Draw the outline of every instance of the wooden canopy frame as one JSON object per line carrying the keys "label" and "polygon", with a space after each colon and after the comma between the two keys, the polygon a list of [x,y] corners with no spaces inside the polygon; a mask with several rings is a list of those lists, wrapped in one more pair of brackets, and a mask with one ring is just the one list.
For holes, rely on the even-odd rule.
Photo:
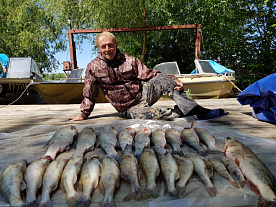
{"label": "wooden canopy frame", "polygon": [[76,49],[74,39],[74,34],[87,33],[100,33],[105,31],[112,32],[128,32],[147,31],[166,30],[187,29],[195,29],[197,30],[196,34],[195,49],[195,59],[200,59],[200,50],[201,30],[201,24],[192,24],[190,25],[181,25],[167,26],[147,27],[143,27],[123,28],[116,28],[96,29],[72,29],[68,30],[69,44],[70,51],[71,69],[75,69],[77,68]]}

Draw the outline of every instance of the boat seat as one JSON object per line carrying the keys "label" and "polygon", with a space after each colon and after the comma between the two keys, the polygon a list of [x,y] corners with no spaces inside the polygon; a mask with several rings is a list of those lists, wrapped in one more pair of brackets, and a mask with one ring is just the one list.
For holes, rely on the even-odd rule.
{"label": "boat seat", "polygon": [[164,74],[169,74],[180,75],[180,71],[178,65],[176,61],[172,61],[174,62],[167,62],[161,63],[157,65],[154,66],[153,69],[157,70]]}
{"label": "boat seat", "polygon": [[210,65],[208,60],[202,60],[196,59],[195,61],[196,67],[199,73],[216,73],[216,71],[210,66],[212,65]]}
{"label": "boat seat", "polygon": [[81,69],[76,69],[72,70],[70,77],[66,80],[67,83],[71,83],[78,82],[82,79],[82,75],[84,70],[84,68],[79,68]]}

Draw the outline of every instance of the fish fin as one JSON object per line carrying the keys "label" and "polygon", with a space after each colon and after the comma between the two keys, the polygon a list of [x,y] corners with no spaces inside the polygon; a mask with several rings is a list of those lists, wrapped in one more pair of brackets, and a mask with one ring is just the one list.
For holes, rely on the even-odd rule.
{"label": "fish fin", "polygon": [[233,180],[229,180],[229,181],[234,187],[239,188],[239,185]]}
{"label": "fish fin", "polygon": [[50,199],[46,200],[48,201],[41,202],[39,203],[39,207],[52,207],[52,204]]}
{"label": "fish fin", "polygon": [[192,120],[191,127],[190,127],[193,131],[195,127],[194,126],[194,120]]}
{"label": "fish fin", "polygon": [[239,183],[241,187],[245,187],[244,186],[246,182],[245,180],[239,180]]}
{"label": "fish fin", "polygon": [[186,187],[184,186],[177,185],[176,188],[177,190],[181,196],[185,194],[186,192]]}
{"label": "fish fin", "polygon": [[175,155],[184,156],[184,153],[181,151],[172,151],[172,153],[170,154]]}
{"label": "fish fin", "polygon": [[177,189],[173,189],[175,190],[169,192],[170,195],[177,198],[179,197],[179,193],[178,193]]}
{"label": "fish fin", "polygon": [[249,187],[254,193],[259,194],[260,194],[259,190],[257,186],[252,183],[254,182],[251,182],[251,181],[247,179],[247,183]]}
{"label": "fish fin", "polygon": [[141,200],[142,195],[142,191],[136,186],[134,190],[135,191],[130,191],[127,195],[123,200],[125,203],[125,201],[129,201],[134,199],[137,200]]}
{"label": "fish fin", "polygon": [[207,152],[210,154],[223,154],[223,152],[217,149],[211,149],[213,150],[207,149]]}
{"label": "fish fin", "polygon": [[257,207],[276,207],[276,199],[274,199],[270,201],[268,201],[264,199],[260,196]]}
{"label": "fish fin", "polygon": [[159,193],[157,188],[156,185],[153,189],[149,189],[147,186],[142,193],[142,200],[145,200],[152,197],[154,198],[158,198],[159,197]]}
{"label": "fish fin", "polygon": [[218,195],[219,194],[215,186],[206,186],[206,189],[210,196],[214,197]]}

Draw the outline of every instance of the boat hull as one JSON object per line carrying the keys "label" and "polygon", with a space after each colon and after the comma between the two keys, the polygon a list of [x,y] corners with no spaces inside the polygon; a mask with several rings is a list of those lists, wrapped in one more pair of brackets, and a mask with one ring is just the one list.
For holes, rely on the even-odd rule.
{"label": "boat hull", "polygon": [[[76,82],[72,83],[64,82],[43,82],[41,83],[34,83],[33,86],[36,91],[41,95],[47,104],[80,104],[83,99],[83,95],[82,95],[84,84],[83,82]],[[108,102],[102,92],[100,91],[98,98],[96,99],[96,103],[106,103]]]}
{"label": "boat hull", "polygon": [[[34,90],[33,86],[28,86],[31,81],[37,81],[35,80],[30,79],[12,78],[1,78],[0,81],[0,104],[6,105],[7,104],[41,104],[45,103],[41,95],[35,90]],[[28,87],[26,91],[25,92],[26,87]]]}

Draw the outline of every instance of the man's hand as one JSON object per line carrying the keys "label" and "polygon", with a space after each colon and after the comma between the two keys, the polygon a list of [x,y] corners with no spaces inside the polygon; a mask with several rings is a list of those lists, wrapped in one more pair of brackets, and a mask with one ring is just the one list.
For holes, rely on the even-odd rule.
{"label": "man's hand", "polygon": [[176,76],[172,74],[168,74],[168,76],[178,85],[174,87],[175,90],[182,91],[184,90],[183,86],[183,82],[175,77]]}
{"label": "man's hand", "polygon": [[80,121],[85,119],[81,116],[72,116],[68,118],[68,120],[75,121]]}

